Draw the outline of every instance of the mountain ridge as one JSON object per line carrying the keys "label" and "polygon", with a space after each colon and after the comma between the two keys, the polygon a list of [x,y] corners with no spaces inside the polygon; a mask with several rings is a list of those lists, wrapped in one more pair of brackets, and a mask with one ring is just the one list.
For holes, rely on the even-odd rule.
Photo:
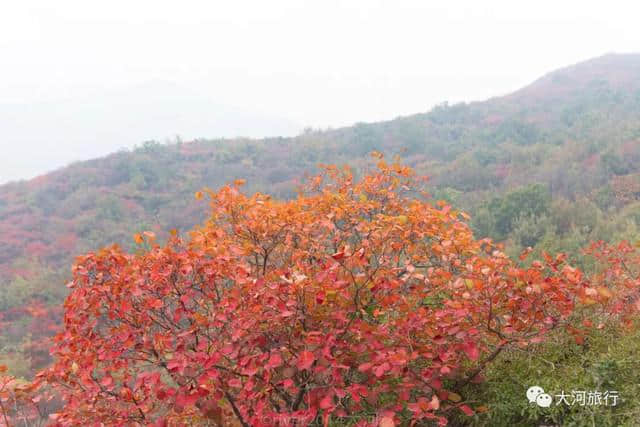
{"label": "mountain ridge", "polygon": [[[603,55],[560,68],[549,72],[525,86],[509,94],[491,97],[483,100],[456,103],[472,107],[480,105],[488,105],[508,101],[520,101],[524,98],[534,99],[538,103],[547,92],[559,92],[565,95],[560,89],[566,88],[569,82],[582,84],[572,89],[570,93],[575,93],[585,89],[585,80],[593,84],[605,81],[614,88],[623,87],[627,88],[640,89],[640,53],[608,53]],[[445,102],[436,106],[429,111],[400,116],[392,119],[373,122],[357,122],[350,126],[343,126],[326,130],[319,132],[332,132],[352,128],[359,125],[372,125],[389,123],[394,121],[427,115],[440,106],[449,104]],[[100,156],[87,159],[74,161],[65,166],[60,167],[28,179],[13,180],[0,184],[0,186],[31,180],[60,170],[81,162],[95,160],[118,153],[114,152],[104,156]],[[295,136],[276,136],[260,138],[248,138],[257,141],[284,138],[296,138],[302,135]],[[243,137],[220,137],[212,140],[226,140],[247,139]],[[610,67],[617,67],[617,77]],[[558,101],[557,93],[552,101]]]}

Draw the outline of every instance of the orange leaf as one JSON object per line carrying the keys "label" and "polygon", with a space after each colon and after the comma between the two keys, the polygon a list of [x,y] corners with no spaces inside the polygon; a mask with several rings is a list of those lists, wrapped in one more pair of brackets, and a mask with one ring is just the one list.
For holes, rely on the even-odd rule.
{"label": "orange leaf", "polygon": [[613,295],[613,294],[607,287],[603,286],[599,286],[597,289],[598,292],[603,298],[608,299],[614,296]]}
{"label": "orange leaf", "polygon": [[164,305],[163,301],[159,299],[154,299],[149,304],[151,308],[159,309],[163,307]]}
{"label": "orange leaf", "polygon": [[395,427],[395,423],[392,417],[382,417],[379,423],[379,427]]}
{"label": "orange leaf", "polygon": [[437,396],[435,395],[434,394],[429,404],[430,409],[434,410],[438,410],[440,406],[440,402]]}

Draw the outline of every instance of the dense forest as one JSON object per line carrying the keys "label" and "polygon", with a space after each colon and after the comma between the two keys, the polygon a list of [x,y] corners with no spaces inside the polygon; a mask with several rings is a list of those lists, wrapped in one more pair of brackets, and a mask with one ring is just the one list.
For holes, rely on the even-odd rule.
{"label": "dense forest", "polygon": [[[61,305],[70,290],[71,270],[75,257],[115,243],[128,252],[141,250],[133,236],[152,231],[163,242],[173,234],[183,235],[210,215],[210,205],[193,199],[204,188],[216,189],[237,179],[244,179],[243,193],[262,192],[283,200],[295,200],[306,177],[318,174],[320,164],[350,165],[358,178],[372,170],[370,152],[382,152],[387,160],[396,157],[419,174],[430,177],[425,186],[432,204],[443,201],[468,214],[475,239],[491,238],[514,258],[531,246],[530,256],[520,262],[523,268],[546,253],[566,253],[571,264],[587,272],[597,271],[597,260],[582,253],[593,242],[640,242],[640,55],[608,55],[550,73],[513,94],[481,102],[439,105],[428,112],[377,123],[360,123],[341,129],[310,129],[292,138],[194,140],[163,143],[148,140],[132,151],[122,151],[104,158],[81,162],[28,181],[0,185],[0,312],[3,329],[0,339],[0,362],[7,365],[11,374],[27,379],[51,362],[48,338],[61,328]],[[596,383],[579,382],[585,386],[609,384],[630,396],[638,391],[638,373],[628,376],[633,364],[629,357],[637,349],[637,336],[620,339],[618,348],[609,346],[613,331],[596,330],[588,348],[579,349],[559,342],[539,350],[538,356],[512,354],[501,368],[527,379],[542,378],[545,367],[559,365],[555,375],[582,379],[587,371]],[[498,408],[494,414],[502,422],[533,422],[541,416],[537,407],[525,409],[519,420],[508,413],[527,403],[511,397],[511,410],[499,405],[510,384],[503,379],[492,382],[493,389],[471,390]],[[618,425],[620,419],[605,410],[598,425]],[[626,413],[639,417],[639,403],[627,402]],[[571,420],[573,415],[556,410],[556,419]],[[583,366],[588,357],[600,357],[592,365]],[[574,358],[564,369],[561,358]]]}

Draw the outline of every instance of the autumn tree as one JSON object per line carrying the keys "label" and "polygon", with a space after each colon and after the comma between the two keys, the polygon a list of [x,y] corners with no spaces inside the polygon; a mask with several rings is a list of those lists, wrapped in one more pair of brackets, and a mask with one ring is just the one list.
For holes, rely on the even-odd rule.
{"label": "autumn tree", "polygon": [[0,426],[7,427],[20,425],[37,427],[46,425],[49,420],[47,415],[55,409],[60,407],[60,403],[56,398],[55,394],[51,393],[52,389],[36,382],[32,383],[26,381],[15,377],[8,373],[8,368],[4,365],[0,365]]}
{"label": "autumn tree", "polygon": [[596,262],[596,270],[589,281],[591,285],[585,289],[586,305],[595,305],[596,301],[600,303],[596,305],[599,312],[596,318],[600,321],[606,321],[613,322],[627,328],[632,327],[637,319],[640,311],[640,249],[640,241],[633,243],[626,241],[615,244],[599,241],[591,244],[585,251],[585,255],[594,258]]}
{"label": "autumn tree", "polygon": [[37,382],[56,386],[67,404],[53,417],[58,425],[78,425],[89,420],[110,425],[239,425],[246,426],[306,425],[343,417],[356,418],[360,424],[389,426],[405,423],[447,423],[447,415],[457,410],[471,416],[476,409],[458,392],[466,383],[482,380],[482,370],[506,348],[540,342],[550,330],[566,327],[577,305],[589,297],[590,287],[581,272],[567,265],[563,255],[533,262],[530,268],[519,268],[489,240],[475,240],[463,214],[443,202],[434,204],[422,191],[422,179],[400,163],[387,164],[377,153],[377,167],[358,181],[350,170],[327,165],[292,201],[278,201],[265,194],[243,195],[240,181],[207,193],[211,201],[211,217],[185,240],[174,234],[165,246],[156,245],[152,232],[135,236],[141,250],[128,254],[115,245],[78,258],[65,307],[64,330],[55,339],[53,367],[40,374]]}

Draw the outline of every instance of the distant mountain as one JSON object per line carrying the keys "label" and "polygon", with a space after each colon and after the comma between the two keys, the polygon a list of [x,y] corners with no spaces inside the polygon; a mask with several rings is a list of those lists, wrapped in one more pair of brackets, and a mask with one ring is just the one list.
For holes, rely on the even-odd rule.
{"label": "distant mountain", "polygon": [[[27,103],[0,99],[0,127],[5,145],[10,155],[0,161],[0,184],[24,176],[25,170],[34,175],[39,171],[56,169],[75,160],[104,156],[121,148],[130,148],[141,141],[153,139],[159,141],[174,140],[177,135],[186,139],[215,135],[219,137],[259,137],[267,135],[295,135],[302,131],[303,126],[281,118],[255,111],[248,111],[222,104],[213,97],[203,92],[197,92],[170,82],[155,81],[142,85],[133,86],[118,90],[102,90],[66,98]],[[33,148],[46,145],[57,149],[37,150]]]}
{"label": "distant mountain", "polygon": [[552,102],[564,100],[568,97],[579,97],[583,91],[591,91],[600,86],[606,86],[615,90],[635,91],[640,89],[640,81],[638,77],[640,73],[640,54],[608,54],[551,72],[525,87],[504,98],[519,100],[526,102]]}
{"label": "distant mountain", "polygon": [[[214,188],[239,177],[248,180],[247,191],[264,191],[280,197],[292,197],[299,178],[316,170],[317,163],[348,163],[359,170],[368,166],[371,150],[399,155],[419,172],[430,175],[433,197],[446,199],[472,212],[477,233],[510,242],[514,248],[531,245],[540,248],[576,248],[587,239],[628,237],[640,229],[640,54],[618,55],[610,54],[552,72],[513,94],[471,104],[441,105],[428,112],[377,123],[364,123],[328,131],[312,131],[290,138],[197,140],[186,143],[163,144],[151,143],[94,160],[80,162],[34,179],[0,186],[0,291],[4,296],[0,303],[5,318],[20,319],[19,309],[34,299],[50,305],[60,304],[73,256],[114,242],[131,248],[132,234],[144,230],[187,229],[206,218],[207,205],[193,200],[193,193],[204,186]],[[179,117],[160,118],[153,114],[153,93],[149,94],[149,115],[131,119],[133,136],[137,122],[167,130],[165,121],[197,121],[205,133],[215,117],[191,115],[190,99],[186,99]],[[16,329],[14,338],[5,338],[5,352],[15,351],[21,332]],[[219,126],[233,126],[233,119],[220,116]]]}

